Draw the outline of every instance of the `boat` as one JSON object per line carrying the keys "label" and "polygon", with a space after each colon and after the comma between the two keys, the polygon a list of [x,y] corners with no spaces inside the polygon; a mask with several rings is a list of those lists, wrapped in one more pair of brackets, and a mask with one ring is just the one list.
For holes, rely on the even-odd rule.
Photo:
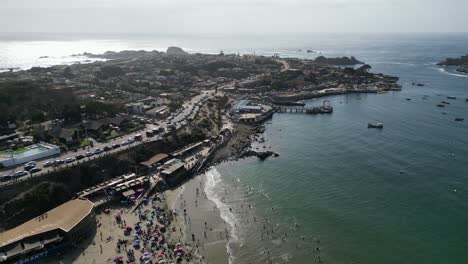
{"label": "boat", "polygon": [[444,101],[441,102],[441,103],[449,105],[447,104],[450,104],[450,102]]}
{"label": "boat", "polygon": [[406,98],[407,101],[410,101],[412,99],[410,98]]}
{"label": "boat", "polygon": [[455,100],[457,98],[452,96],[447,96],[447,99],[451,99]]}
{"label": "boat", "polygon": [[456,118],[453,120],[458,121],[463,121],[465,119],[463,118]]}
{"label": "boat", "polygon": [[383,128],[383,124],[382,123],[378,123],[372,124],[373,123],[368,123],[368,128],[377,128],[381,129]]}
{"label": "boat", "polygon": [[445,107],[445,105],[443,104],[439,104],[436,106],[441,107]]}
{"label": "boat", "polygon": [[468,98],[467,99],[466,97],[465,102],[468,102]]}

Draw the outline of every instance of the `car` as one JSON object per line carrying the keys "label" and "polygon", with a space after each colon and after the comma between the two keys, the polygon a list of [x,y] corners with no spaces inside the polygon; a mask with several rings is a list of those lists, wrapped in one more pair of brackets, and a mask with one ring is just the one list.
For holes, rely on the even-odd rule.
{"label": "car", "polygon": [[27,163],[24,167],[25,170],[28,171],[35,167],[35,165],[31,164],[28,165]]}
{"label": "car", "polygon": [[24,176],[28,174],[28,172],[24,171],[18,171],[14,173],[14,177],[20,177]]}
{"label": "car", "polygon": [[3,175],[1,176],[0,177],[0,182],[5,182],[11,180],[13,177],[10,175]]}
{"label": "car", "polygon": [[95,150],[94,153],[94,154],[98,155],[96,154],[100,154],[104,152],[102,149],[99,148]]}
{"label": "car", "polygon": [[129,137],[127,141],[130,145],[131,143],[135,142],[135,138],[133,137]]}
{"label": "car", "polygon": [[129,142],[125,141],[124,141],[119,144],[122,146],[124,146],[129,144]]}
{"label": "car", "polygon": [[44,167],[49,167],[54,165],[54,162],[52,161],[48,161],[44,163],[43,166]]}
{"label": "car", "polygon": [[36,167],[33,168],[28,171],[32,174],[33,173],[39,172],[43,169]]}
{"label": "car", "polygon": [[36,162],[34,161],[30,161],[26,163],[25,166],[36,166]]}
{"label": "car", "polygon": [[112,148],[108,146],[106,146],[102,149],[106,152],[107,152],[111,150],[112,150]]}
{"label": "car", "polygon": [[149,137],[147,138],[152,137],[154,136],[154,135],[152,131],[150,130],[151,131],[146,131],[146,137]]}
{"label": "car", "polygon": [[56,161],[55,159],[54,166],[58,166],[64,163],[64,161],[59,159],[57,159]]}
{"label": "car", "polygon": [[143,140],[143,136],[141,134],[137,134],[136,136],[135,134],[134,140],[138,140],[139,141]]}
{"label": "car", "polygon": [[76,159],[72,157],[69,157],[65,159],[65,163],[71,163],[75,161],[76,161]]}
{"label": "car", "polygon": [[120,147],[120,144],[116,143],[117,144],[113,144],[112,147],[114,149],[116,149]]}
{"label": "car", "polygon": [[85,156],[81,154],[77,155],[75,158],[77,159],[75,160],[80,160],[84,158]]}
{"label": "car", "polygon": [[94,152],[89,152],[89,151],[85,153],[85,157],[90,157],[94,155]]}

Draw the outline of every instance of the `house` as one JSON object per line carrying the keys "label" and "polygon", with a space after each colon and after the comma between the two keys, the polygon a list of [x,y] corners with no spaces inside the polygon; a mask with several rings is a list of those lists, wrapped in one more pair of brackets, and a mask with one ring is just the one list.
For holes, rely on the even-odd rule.
{"label": "house", "polygon": [[169,110],[167,106],[159,106],[161,107],[156,107],[147,111],[145,114],[146,115],[153,118],[163,118],[168,116],[169,114]]}
{"label": "house", "polygon": [[59,128],[58,129],[54,129],[50,131],[50,134],[56,138],[57,138],[62,142],[66,144],[75,141],[77,138],[77,134],[75,129]]}
{"label": "house", "polygon": [[125,106],[127,110],[128,113],[133,114],[142,114],[144,113],[145,105],[143,102],[137,102],[135,103],[131,103],[125,104]]}

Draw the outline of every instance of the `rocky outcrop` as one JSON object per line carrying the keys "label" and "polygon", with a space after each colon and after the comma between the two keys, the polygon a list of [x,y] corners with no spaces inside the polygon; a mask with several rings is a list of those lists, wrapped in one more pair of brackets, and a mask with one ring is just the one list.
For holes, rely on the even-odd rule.
{"label": "rocky outcrop", "polygon": [[182,49],[178,47],[169,47],[166,52],[169,55],[187,55],[189,54]]}
{"label": "rocky outcrop", "polygon": [[456,66],[459,68],[455,69],[459,72],[466,73],[468,73],[468,54],[458,58],[448,58],[444,61],[438,63],[437,65],[442,66]]}
{"label": "rocky outcrop", "polygon": [[244,152],[241,158],[248,157],[256,156],[257,157],[261,160],[264,160],[271,156],[278,157],[279,157],[279,154],[276,153],[271,151],[259,152],[253,150],[249,150],[249,151]]}
{"label": "rocky outcrop", "polygon": [[354,57],[352,55],[349,59],[349,57],[333,58],[327,58],[323,56],[318,56],[314,61],[314,63],[321,64],[334,65],[338,65],[345,66],[350,65],[365,64]]}

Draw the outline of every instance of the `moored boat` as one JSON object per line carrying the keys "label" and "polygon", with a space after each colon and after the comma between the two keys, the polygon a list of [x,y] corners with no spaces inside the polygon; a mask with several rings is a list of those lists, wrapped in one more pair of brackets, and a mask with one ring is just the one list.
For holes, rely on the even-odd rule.
{"label": "moored boat", "polygon": [[463,118],[456,118],[453,120],[458,121],[463,121],[465,119]]}
{"label": "moored boat", "polygon": [[382,123],[378,123],[372,124],[373,123],[368,123],[368,128],[377,128],[381,129],[383,128],[383,124]]}

